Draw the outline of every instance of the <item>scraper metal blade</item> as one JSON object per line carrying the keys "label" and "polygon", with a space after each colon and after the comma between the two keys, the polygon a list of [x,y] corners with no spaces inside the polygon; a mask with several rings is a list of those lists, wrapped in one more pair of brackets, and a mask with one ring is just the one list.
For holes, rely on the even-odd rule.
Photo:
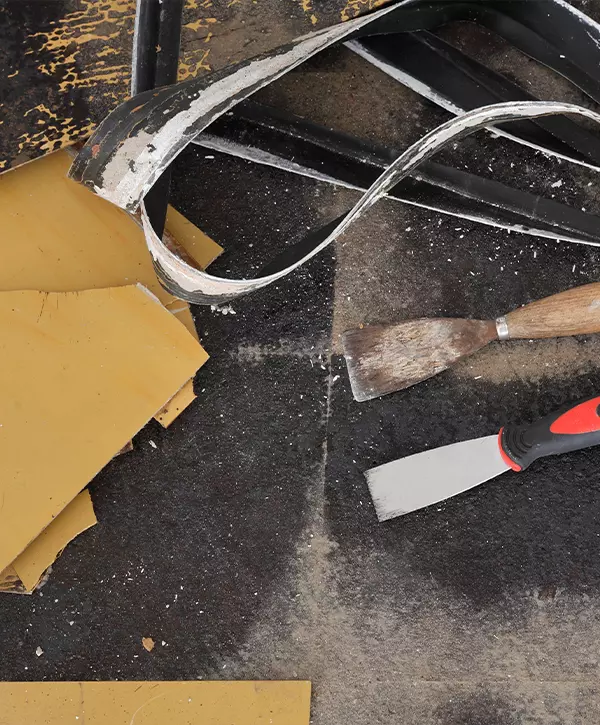
{"label": "scraper metal blade", "polygon": [[499,434],[461,442],[420,453],[379,466],[365,473],[379,520],[384,521],[436,503],[474,487],[510,469],[518,472],[524,470],[537,459],[600,445],[600,395],[564,407],[531,424],[518,425],[510,424],[502,428]]}
{"label": "scraper metal blade", "polygon": [[481,438],[465,441],[426,451],[393,461],[369,470],[365,474],[379,521],[397,517],[441,501],[463,492],[503,473],[510,467],[501,454],[497,434]]}

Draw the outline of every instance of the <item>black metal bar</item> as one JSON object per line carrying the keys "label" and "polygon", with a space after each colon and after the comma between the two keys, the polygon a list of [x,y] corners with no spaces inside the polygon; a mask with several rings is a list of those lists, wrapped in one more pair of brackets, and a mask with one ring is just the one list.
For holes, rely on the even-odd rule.
{"label": "black metal bar", "polygon": [[[134,57],[134,86],[131,91],[135,94],[175,83],[177,78],[181,31],[181,22],[184,0],[138,0],[139,5],[136,20],[136,37]],[[166,217],[170,192],[171,172],[168,167],[148,192],[144,201],[148,215],[154,229],[159,236],[163,233]]]}
{"label": "black metal bar", "polygon": [[181,34],[181,28],[184,0],[162,0],[160,15],[160,25],[158,39],[158,46],[154,87],[159,87],[175,83],[177,79]]}
{"label": "black metal bar", "polygon": [[396,11],[355,32],[353,37],[363,37],[391,33],[425,30],[434,30],[448,23],[456,21],[471,21],[479,24],[498,35],[530,57],[552,69],[569,80],[600,104],[600,81],[597,70],[598,42],[598,24],[562,0],[424,0],[399,7]]}
{"label": "black metal bar", "polygon": [[160,19],[160,0],[138,0],[137,4],[134,33],[132,80],[131,94],[134,96],[144,91],[154,88],[157,56],[156,49],[158,43]]}

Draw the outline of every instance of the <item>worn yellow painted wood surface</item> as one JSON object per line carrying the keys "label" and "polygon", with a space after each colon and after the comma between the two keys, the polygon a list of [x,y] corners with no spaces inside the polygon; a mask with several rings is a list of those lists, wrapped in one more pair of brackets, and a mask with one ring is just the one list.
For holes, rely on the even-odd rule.
{"label": "worn yellow painted wood surface", "polygon": [[[142,230],[132,217],[66,177],[72,159],[65,150],[44,157],[0,177],[0,215],[3,220],[3,237],[0,246],[0,291],[31,289],[47,291],[71,291],[125,285],[139,282],[152,291],[168,309],[174,312],[191,333],[197,335],[187,303],[178,300],[164,290],[155,275]],[[222,248],[175,210],[169,207],[166,230],[203,269],[222,252]],[[195,399],[191,381],[156,417],[166,427]]]}
{"label": "worn yellow painted wood surface", "polygon": [[86,725],[309,725],[311,682],[303,681],[274,681],[194,682],[62,682],[0,683],[0,725],[66,725],[70,723]]}
{"label": "worn yellow painted wood surface", "polygon": [[11,563],[110,460],[194,374],[208,357],[197,341],[152,295],[139,286],[130,286],[80,292],[52,293],[25,291],[0,293],[0,312],[2,372],[0,379],[0,459],[2,463],[0,482],[0,571]]}

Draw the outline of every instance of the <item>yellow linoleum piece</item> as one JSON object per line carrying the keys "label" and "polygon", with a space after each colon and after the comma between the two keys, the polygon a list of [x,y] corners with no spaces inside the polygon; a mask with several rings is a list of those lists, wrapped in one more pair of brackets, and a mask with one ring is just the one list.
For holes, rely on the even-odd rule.
{"label": "yellow linoleum piece", "polygon": [[[184,410],[195,400],[196,396],[194,392],[193,381],[189,380],[177,393],[154,417],[163,427],[167,428],[179,415]],[[193,335],[195,339],[199,339],[194,321],[188,304],[182,300],[174,299],[175,300],[166,307],[186,328]]]}
{"label": "yellow linoleum piece", "polygon": [[190,405],[196,397],[193,387],[193,383],[191,380],[186,383],[176,395],[154,416],[157,421],[166,428],[178,417],[180,413]]}
{"label": "yellow linoleum piece", "polygon": [[[65,176],[72,160],[67,151],[58,151],[0,176],[0,216],[3,220],[2,241],[0,245],[0,291],[31,289],[58,292],[103,288],[141,283],[155,294],[165,306],[172,310],[183,310],[178,316],[192,333],[196,334],[187,303],[176,299],[162,288],[154,272],[150,255],[146,247],[143,231],[130,215]],[[220,247],[174,209],[169,207],[166,230],[203,269],[223,251]],[[162,422],[170,421],[194,399],[191,382],[168,407]]]}
{"label": "yellow linoleum piece", "polygon": [[141,287],[131,286],[67,293],[47,293],[36,291],[0,292],[0,356],[3,364],[0,379],[0,459],[3,465],[0,480],[0,571],[10,564],[110,460],[195,373],[207,358],[205,351],[178,320]]}
{"label": "yellow linoleum piece", "polygon": [[88,725],[183,725],[309,725],[311,684],[306,681],[211,681],[193,682],[56,682],[0,683],[0,724],[5,725],[64,725],[68,723],[84,723]]}
{"label": "yellow linoleum piece", "polygon": [[84,490],[71,501],[68,505],[47,527],[12,563],[12,567],[27,592],[33,592],[47,568],[53,563],[70,541],[97,523],[89,491]]}
{"label": "yellow linoleum piece", "polygon": [[[0,176],[0,213],[3,220],[3,238],[0,247],[0,290],[33,289],[48,291],[71,291],[119,286],[140,282],[157,296],[166,307],[176,299],[163,289],[154,272],[142,229],[130,215],[66,177],[72,159],[65,150],[46,156]],[[184,218],[185,225],[175,210],[169,210],[169,220],[174,220],[175,230],[183,236],[175,238],[202,268],[223,250]],[[178,300],[179,307],[186,304]]]}
{"label": "yellow linoleum piece", "polygon": [[209,237],[174,208],[169,206],[167,210],[166,222],[165,227],[167,231],[185,250],[202,269],[206,269],[222,252],[222,248],[218,245]]}

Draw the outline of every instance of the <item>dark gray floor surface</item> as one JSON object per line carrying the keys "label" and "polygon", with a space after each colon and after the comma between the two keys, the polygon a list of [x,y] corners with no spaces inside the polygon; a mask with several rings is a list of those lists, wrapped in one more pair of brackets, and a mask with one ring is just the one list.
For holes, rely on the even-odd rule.
{"label": "dark gray floor surface", "polygon": [[[167,432],[153,422],[136,438],[134,451],[113,461],[91,485],[100,524],[74,542],[56,564],[48,584],[35,596],[0,598],[0,679],[67,679],[308,678],[314,683],[314,725],[393,723],[400,725],[597,725],[600,706],[600,448],[540,462],[522,474],[508,474],[461,497],[386,524],[377,524],[362,473],[368,467],[428,447],[492,433],[508,420],[527,420],[600,389],[600,342],[592,338],[492,346],[468,362],[415,388],[361,405],[351,399],[338,333],[352,324],[429,315],[493,317],[540,296],[598,279],[599,250],[520,236],[385,201],[369,212],[338,244],[281,283],[231,304],[236,314],[196,307],[195,320],[211,359],[196,377],[197,400]],[[173,185],[173,203],[226,247],[214,271],[247,273],[308,227],[333,217],[357,198],[349,192],[192,148],[178,160]],[[262,97],[315,119],[401,147],[447,117],[344,50],[336,48],[264,92]],[[456,151],[453,161],[598,212],[596,175],[479,134]],[[523,78],[543,76],[532,64],[490,41],[491,61]],[[307,25],[303,13],[283,11],[272,20],[271,46]],[[259,4],[231,21],[243,27]],[[313,1],[316,14],[334,20],[333,12]],[[151,654],[141,647],[146,635],[158,642]],[[223,36],[223,45],[236,43],[234,34]]]}

